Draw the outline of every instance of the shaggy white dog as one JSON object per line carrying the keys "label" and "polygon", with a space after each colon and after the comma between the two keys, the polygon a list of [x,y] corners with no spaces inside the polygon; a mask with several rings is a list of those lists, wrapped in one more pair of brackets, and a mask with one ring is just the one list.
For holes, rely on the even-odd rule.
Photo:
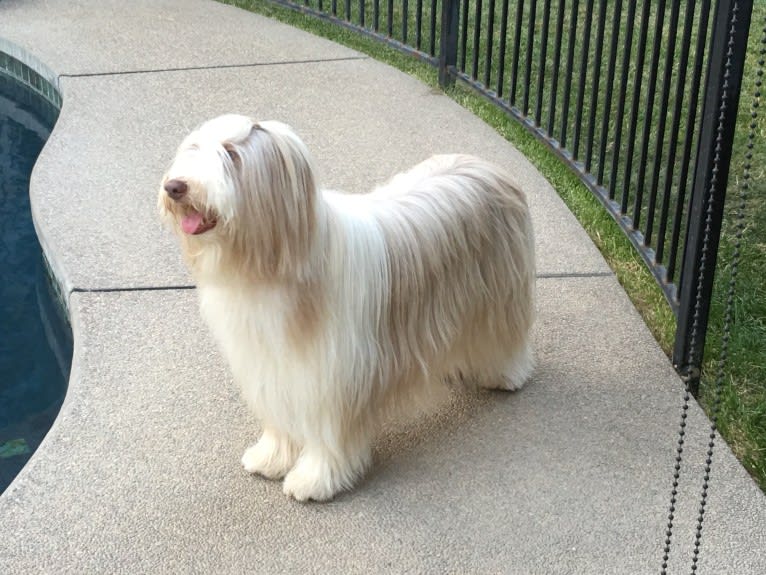
{"label": "shaggy white dog", "polygon": [[327,500],[353,485],[370,463],[372,438],[384,415],[424,397],[447,380],[469,381],[486,388],[519,389],[533,368],[529,334],[533,322],[535,272],[532,227],[525,199],[504,170],[472,156],[456,155],[435,156],[366,195],[347,195],[319,189],[307,148],[288,126],[277,122],[256,122],[244,116],[225,115],[205,123],[185,139],[161,184],[159,210],[174,228],[197,283],[202,315],[212,330],[247,401],[263,425],[262,437],[241,458],[246,471],[284,480],[284,492],[298,500]]}

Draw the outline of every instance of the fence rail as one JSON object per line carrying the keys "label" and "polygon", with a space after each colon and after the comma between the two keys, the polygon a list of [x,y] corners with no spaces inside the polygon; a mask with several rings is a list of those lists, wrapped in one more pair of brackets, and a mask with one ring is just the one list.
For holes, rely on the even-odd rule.
{"label": "fence rail", "polygon": [[[459,80],[498,106],[551,148],[579,177],[617,221],[650,270],[678,318],[673,361],[680,373],[696,381],[701,366],[729,164],[753,0],[686,0],[385,0],[346,0],[342,5],[335,0],[270,0],[367,34],[436,66],[443,87]],[[737,23],[733,45],[727,42],[733,18]],[[721,131],[718,127],[722,101],[726,103]]]}

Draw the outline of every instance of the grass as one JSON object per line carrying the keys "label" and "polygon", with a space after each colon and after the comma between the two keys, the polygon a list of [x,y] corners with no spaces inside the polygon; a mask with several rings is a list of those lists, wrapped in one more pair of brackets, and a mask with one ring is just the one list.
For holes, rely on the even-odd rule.
{"label": "grass", "polygon": [[[710,410],[716,400],[716,378],[721,384],[719,429],[742,462],[766,492],[766,289],[763,272],[766,267],[766,153],[764,142],[766,131],[766,117],[763,110],[754,108],[759,51],[766,21],[766,1],[756,0],[753,11],[753,20],[735,140],[735,151],[732,164],[714,295],[701,392],[701,403]],[[729,359],[723,371],[717,366],[723,340],[724,313],[732,269],[732,262],[738,224],[742,224],[741,250],[736,289],[733,294],[733,313],[730,324]],[[747,162],[746,153],[751,121],[754,144],[745,203],[740,196]],[[752,110],[757,111],[757,118],[751,118]]]}
{"label": "grass", "polygon": [[[720,253],[699,400],[709,413],[716,402],[715,380],[722,380],[718,424],[720,432],[765,492],[766,488],[766,292],[762,271],[766,266],[766,158],[763,142],[766,131],[766,118],[761,113],[755,122],[756,149],[752,163],[749,197],[744,214],[745,227],[741,250],[728,362],[722,372],[717,365],[721,350],[725,305],[736,236],[738,183],[743,175],[751,98],[755,88],[756,52],[766,14],[766,0],[755,0],[748,58],[742,96]],[[446,93],[488,123],[526,155],[555,188],[602,253],[664,351],[671,355],[676,320],[658,285],[619,227],[589,190],[548,148],[492,103],[459,84]],[[358,50],[410,74],[432,87],[438,87],[436,69],[381,43],[327,21],[313,18],[262,0],[222,0],[227,3],[268,16]],[[512,72],[497,66],[502,28],[497,13],[492,23],[492,60],[480,58],[474,74],[473,53],[487,53],[489,20],[481,20],[479,40],[474,46],[475,16],[467,12],[466,48],[458,53],[458,64],[465,60],[465,72],[483,82],[488,75],[488,85],[507,92]],[[652,127],[658,118],[660,102],[648,107],[645,90],[637,99],[636,133],[649,135],[642,144],[654,151],[658,136],[643,126]],[[413,14],[420,8],[426,31],[432,10],[440,10],[440,2],[409,0],[408,41],[414,45],[417,33]],[[554,125],[554,136],[565,128],[571,140],[574,129],[573,114],[562,123],[564,73],[556,99],[542,98],[542,110],[557,110],[559,123]],[[587,119],[590,105],[596,105],[596,118],[602,118],[605,104],[600,97],[592,98],[595,74],[591,73],[582,98]],[[551,79],[551,66],[539,67],[540,46],[532,45],[530,78],[537,78],[542,70],[546,83]],[[616,143],[608,130],[603,145],[610,158],[627,156],[627,142]],[[648,13],[647,59],[642,78],[646,83],[654,37],[651,31],[658,15],[653,7]],[[630,96],[637,65],[633,56],[626,71],[628,96],[623,121],[632,122]],[[403,40],[401,0],[397,0],[391,24],[394,38]],[[603,165],[605,183],[614,175],[616,182],[624,183],[624,165]],[[510,25],[506,31],[508,48],[516,42],[514,30],[519,30],[518,43],[524,50],[527,30]],[[582,38],[573,38],[573,70],[576,77],[582,59]],[[579,13],[563,13],[564,28],[575,16],[582,24],[586,2],[581,2]],[[635,200],[635,182],[622,187],[631,206]],[[385,3],[381,3],[380,30],[385,33],[388,25]],[[529,89],[530,114],[538,100],[535,82]],[[517,72],[520,87],[527,78],[523,57]],[[669,65],[675,66],[683,39],[679,36]],[[614,72],[614,91],[620,90],[622,71],[618,65]],[[372,25],[372,0],[366,0],[366,24]],[[352,1],[350,19],[357,21],[360,3]],[[548,25],[553,32],[558,14],[554,4]],[[609,22],[602,33],[608,47],[612,34]],[[673,190],[679,186],[678,168],[670,177]],[[338,17],[345,18],[345,2],[338,2]],[[569,108],[575,107],[577,90],[573,87]],[[634,35],[631,45],[633,55],[638,50],[638,38]],[[523,106],[523,90],[517,89],[517,105]],[[425,30],[421,41],[426,49],[431,40]],[[671,122],[670,109],[664,109],[668,129]],[[643,204],[639,214],[645,223],[647,209]],[[562,42],[566,54],[570,37],[565,35]],[[592,22],[592,35],[598,35],[595,16]],[[667,47],[667,36],[660,37],[660,47]],[[534,26],[538,36],[541,24],[539,16]],[[512,23],[517,15],[512,9],[508,21]],[[529,15],[525,11],[520,15],[526,24]],[[683,93],[688,100],[688,86],[682,85]],[[641,145],[635,146],[634,154],[640,153]],[[324,0],[326,11],[332,3]],[[628,17],[623,9],[621,22]],[[596,91],[605,89],[603,81]],[[661,63],[667,54],[661,53]]]}

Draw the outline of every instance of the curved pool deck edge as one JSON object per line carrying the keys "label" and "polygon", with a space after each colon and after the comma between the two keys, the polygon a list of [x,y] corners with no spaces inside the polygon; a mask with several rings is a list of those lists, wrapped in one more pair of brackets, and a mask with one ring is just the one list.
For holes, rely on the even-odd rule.
{"label": "curved pool deck edge", "polygon": [[[33,54],[22,47],[0,36],[0,73],[8,75],[32,90],[60,111],[62,106],[62,99],[59,87],[59,77],[55,72]],[[61,283],[62,273],[56,273],[56,260],[50,258],[50,251],[45,248],[45,233],[38,226],[33,207],[32,217],[43,252],[44,261],[49,273],[54,280],[52,283],[59,301],[67,311],[67,298],[63,295],[69,291]],[[55,119],[51,127],[55,129]]]}
{"label": "curved pool deck edge", "polygon": [[0,52],[10,56],[35,72],[47,83],[48,87],[41,87],[37,85],[22,73],[18,73],[9,69],[8,72],[12,74],[17,78],[37,91],[52,103],[60,108],[61,106],[61,100],[58,75],[32,53],[20,46],[0,36]]}

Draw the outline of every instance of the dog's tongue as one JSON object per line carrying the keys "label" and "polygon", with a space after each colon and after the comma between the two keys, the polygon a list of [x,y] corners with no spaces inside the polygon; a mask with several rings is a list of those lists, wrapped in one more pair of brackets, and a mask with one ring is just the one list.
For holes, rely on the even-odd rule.
{"label": "dog's tongue", "polygon": [[187,234],[195,234],[200,227],[202,226],[203,222],[203,216],[198,212],[193,212],[188,215],[184,216],[181,221],[181,227],[183,231]]}

